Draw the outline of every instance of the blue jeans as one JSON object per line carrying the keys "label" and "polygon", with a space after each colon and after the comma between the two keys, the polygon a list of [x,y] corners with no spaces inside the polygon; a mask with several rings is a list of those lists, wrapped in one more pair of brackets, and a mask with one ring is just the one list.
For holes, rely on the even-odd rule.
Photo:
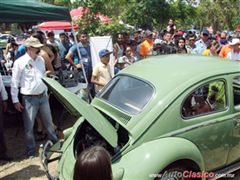
{"label": "blue jeans", "polygon": [[36,151],[36,145],[34,137],[33,130],[35,119],[38,112],[38,110],[40,115],[43,123],[47,131],[48,137],[54,143],[58,141],[58,139],[54,130],[54,125],[53,125],[51,113],[47,95],[45,94],[41,96],[30,96],[22,95],[22,101],[24,108],[23,113],[24,129],[26,141],[27,155],[30,156],[34,156]]}

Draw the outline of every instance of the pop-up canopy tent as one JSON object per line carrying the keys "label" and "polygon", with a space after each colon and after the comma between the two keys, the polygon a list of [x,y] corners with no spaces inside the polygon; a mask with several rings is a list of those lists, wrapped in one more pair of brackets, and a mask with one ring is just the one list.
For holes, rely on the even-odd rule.
{"label": "pop-up canopy tent", "polygon": [[[25,22],[23,23],[31,22],[35,22],[54,21],[62,21],[73,22],[72,21],[70,14],[68,9],[64,7],[61,7],[41,2],[37,0],[0,0],[0,23],[4,22],[11,23],[18,23]],[[77,43],[76,35],[75,34],[74,27],[73,23],[71,23],[75,42]],[[86,84],[88,84],[85,71],[82,67]],[[81,56],[79,49],[77,49],[78,54],[81,60]],[[80,62],[83,68],[84,66],[82,62],[83,61],[80,61]]]}
{"label": "pop-up canopy tent", "polygon": [[52,5],[35,0],[0,0],[0,22],[16,23],[25,22],[33,22],[54,21],[58,20],[62,21],[66,21],[71,22],[71,17],[67,8],[58,6]]}
{"label": "pop-up canopy tent", "polygon": [[[48,4],[47,3],[43,3],[37,0],[0,0],[0,23],[3,22],[11,23],[30,22],[34,22],[55,21],[65,21],[72,22],[71,16],[70,15],[69,10],[66,8]],[[71,23],[75,42],[77,43],[76,35],[75,34],[74,27],[73,23]],[[88,82],[86,76],[85,70],[82,68],[85,80],[88,85]],[[80,58],[81,59],[81,55],[79,50],[77,47],[77,51]],[[84,67],[82,61],[80,61],[82,67]]]}

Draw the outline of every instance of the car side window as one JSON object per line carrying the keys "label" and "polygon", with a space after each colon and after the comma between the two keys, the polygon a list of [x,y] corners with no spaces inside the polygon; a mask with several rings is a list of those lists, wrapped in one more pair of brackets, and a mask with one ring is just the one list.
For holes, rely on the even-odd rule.
{"label": "car side window", "polygon": [[236,76],[238,77],[234,77],[233,82],[233,94],[234,102],[234,106],[236,106],[240,105],[240,76]]}
{"label": "car side window", "polygon": [[225,86],[226,86],[224,82],[219,80],[220,81],[214,81],[207,84],[203,85],[195,90],[189,95],[187,97],[183,103],[182,110],[182,116],[186,118],[205,114],[225,109],[226,105],[226,90]]}

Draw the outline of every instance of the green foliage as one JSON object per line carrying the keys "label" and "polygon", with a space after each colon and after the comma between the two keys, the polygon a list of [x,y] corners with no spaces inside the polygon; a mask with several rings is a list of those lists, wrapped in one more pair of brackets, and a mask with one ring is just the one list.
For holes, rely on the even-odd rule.
{"label": "green foliage", "polygon": [[198,18],[198,26],[202,27],[206,27],[211,25],[215,30],[221,30],[225,29],[230,30],[234,30],[234,29],[239,21],[235,20],[238,16],[238,11],[240,7],[240,1],[234,0],[220,0],[222,1],[215,0],[211,1],[207,0],[202,0],[201,3],[198,8],[198,13],[196,17],[197,20]]}
{"label": "green foliage", "polygon": [[[123,25],[119,24],[119,19],[117,18],[112,18],[111,23],[107,24],[100,22],[100,19],[94,14],[100,13],[105,14],[106,10],[107,11],[105,7],[104,6],[104,0],[98,0],[94,1],[82,1],[81,5],[86,8],[90,8],[90,12],[84,14],[77,22],[79,26],[80,31],[84,30],[89,33],[90,36],[97,36],[110,35],[114,36],[118,33],[124,31],[126,31],[126,29]],[[101,8],[98,7],[103,7]]]}
{"label": "green foliage", "polygon": [[[150,29],[165,29],[170,18],[174,19],[178,28],[185,29],[189,28],[193,25],[200,29],[211,26],[216,30],[224,30],[222,29],[234,30],[236,26],[240,24],[239,12],[240,8],[240,0],[200,0],[200,4],[198,0],[116,0],[75,0],[75,4],[71,4],[69,0],[42,0],[43,2],[75,8],[82,6],[91,9],[91,14],[86,15],[80,20],[78,22],[81,28],[84,28],[94,34],[110,33],[111,28],[114,32],[116,28],[121,30],[124,26],[118,24],[118,20],[123,20],[124,23],[132,25],[137,28]],[[108,25],[99,23],[99,20],[92,16],[97,13],[102,13],[114,19],[112,24]]]}

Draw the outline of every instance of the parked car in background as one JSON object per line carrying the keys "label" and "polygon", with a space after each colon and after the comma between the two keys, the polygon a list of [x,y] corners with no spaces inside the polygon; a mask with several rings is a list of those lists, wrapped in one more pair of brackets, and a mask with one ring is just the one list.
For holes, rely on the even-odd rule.
{"label": "parked car in background", "polygon": [[4,49],[5,49],[8,42],[9,37],[10,38],[14,38],[15,37],[9,34],[0,34],[0,47]]}
{"label": "parked car in background", "polygon": [[58,178],[63,179],[72,179],[74,166],[77,156],[85,149],[95,145],[104,146],[112,156],[113,179],[174,179],[195,179],[218,178],[220,174],[228,173],[239,168],[240,158],[240,64],[229,60],[223,60],[216,57],[211,57],[187,55],[169,55],[165,56],[155,56],[137,62],[118,73],[93,100],[90,105],[60,85],[57,81],[48,78],[44,79],[50,90],[75,118],[76,122],[72,127],[64,131],[64,143],[59,142],[53,145],[49,141],[44,147],[40,157],[43,165],[49,177],[48,166],[53,152],[59,153],[58,164]]}
{"label": "parked car in background", "polygon": [[25,35],[18,35],[20,36],[16,36],[16,42],[19,46],[25,43],[25,40],[29,37]]}

